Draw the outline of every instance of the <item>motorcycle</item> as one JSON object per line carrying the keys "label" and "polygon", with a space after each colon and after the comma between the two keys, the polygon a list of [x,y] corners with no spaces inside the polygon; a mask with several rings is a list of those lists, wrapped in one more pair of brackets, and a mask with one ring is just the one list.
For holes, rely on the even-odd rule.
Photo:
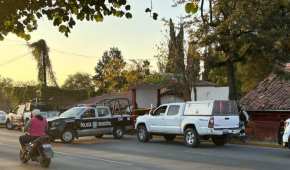
{"label": "motorcycle", "polygon": [[20,150],[20,154],[19,154],[21,162],[23,163],[27,163],[29,160],[37,162],[39,162],[41,166],[47,168],[49,167],[54,154],[52,148],[52,144],[51,146],[49,137],[45,136],[46,137],[40,137],[26,145],[25,146],[24,148]]}

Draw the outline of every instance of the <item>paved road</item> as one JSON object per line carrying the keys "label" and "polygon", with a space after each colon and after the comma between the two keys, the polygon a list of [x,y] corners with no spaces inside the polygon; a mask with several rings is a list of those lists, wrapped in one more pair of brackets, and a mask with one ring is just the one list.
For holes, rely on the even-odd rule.
{"label": "paved road", "polygon": [[[129,136],[122,140],[115,140],[109,136],[105,136],[104,139],[85,138],[78,140],[75,144],[67,145],[59,143],[54,144],[54,149],[56,153],[51,166],[49,169],[54,170],[103,170],[107,169],[112,170],[118,169],[135,170],[141,170],[145,169],[156,170],[170,169],[175,170],[248,170],[258,170],[289,169],[290,165],[290,151],[279,149],[263,148],[250,146],[228,145],[224,147],[217,147],[209,143],[203,144],[198,148],[187,148],[180,141],[168,143],[161,139],[156,139],[149,143],[143,144],[137,142],[135,137]],[[15,131],[9,131],[4,129],[0,129],[0,170],[36,170],[43,169],[36,163],[30,163],[26,165],[21,164],[18,159],[19,146],[18,143],[18,137],[22,133]]]}

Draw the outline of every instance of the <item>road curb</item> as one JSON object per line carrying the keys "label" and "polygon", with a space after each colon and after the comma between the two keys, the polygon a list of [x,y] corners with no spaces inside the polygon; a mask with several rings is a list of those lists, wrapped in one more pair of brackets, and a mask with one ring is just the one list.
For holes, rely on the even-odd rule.
{"label": "road curb", "polygon": [[241,145],[256,146],[262,147],[277,148],[282,148],[282,146],[277,144],[264,142],[258,141],[248,141],[244,142],[238,141],[231,141],[228,143],[233,144]]}

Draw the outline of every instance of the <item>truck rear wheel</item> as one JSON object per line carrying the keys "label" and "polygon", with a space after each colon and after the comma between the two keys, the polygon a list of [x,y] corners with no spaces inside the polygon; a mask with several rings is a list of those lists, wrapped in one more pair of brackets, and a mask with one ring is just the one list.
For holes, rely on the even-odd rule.
{"label": "truck rear wheel", "polygon": [[74,134],[72,130],[64,130],[61,135],[61,139],[63,143],[72,143],[74,139]]}
{"label": "truck rear wheel", "polygon": [[184,141],[187,146],[192,147],[197,147],[199,144],[199,139],[198,134],[194,128],[187,128],[184,132]]}
{"label": "truck rear wheel", "polygon": [[217,146],[224,146],[227,142],[227,136],[223,135],[224,136],[213,136],[212,139],[213,143]]}
{"label": "truck rear wheel", "polygon": [[138,141],[143,143],[148,142],[150,138],[150,134],[149,134],[145,125],[139,125],[137,128],[137,137]]}
{"label": "truck rear wheel", "polygon": [[176,136],[177,135],[164,135],[165,140],[168,142],[170,142],[174,140]]}
{"label": "truck rear wheel", "polygon": [[7,120],[5,125],[7,126],[5,127],[9,130],[12,130],[14,126],[13,125],[10,120]]}
{"label": "truck rear wheel", "polygon": [[121,127],[115,127],[113,130],[113,135],[115,139],[119,139],[123,138],[124,134],[124,129]]}

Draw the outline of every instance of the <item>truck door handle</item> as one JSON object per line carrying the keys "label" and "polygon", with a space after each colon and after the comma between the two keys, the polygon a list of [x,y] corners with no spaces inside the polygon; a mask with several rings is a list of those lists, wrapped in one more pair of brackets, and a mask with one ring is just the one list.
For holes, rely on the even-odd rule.
{"label": "truck door handle", "polygon": [[226,116],[225,120],[229,120],[228,116],[227,118]]}

